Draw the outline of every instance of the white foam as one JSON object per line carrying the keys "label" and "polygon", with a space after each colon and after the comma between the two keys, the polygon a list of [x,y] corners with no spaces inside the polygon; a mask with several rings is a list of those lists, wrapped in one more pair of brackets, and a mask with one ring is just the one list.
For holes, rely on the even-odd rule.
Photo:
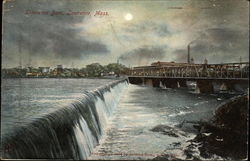
{"label": "white foam", "polygon": [[[79,124],[77,123],[74,128],[74,131],[78,146],[80,150],[79,152],[80,154],[80,159],[85,159],[91,154],[92,150],[93,149],[95,144],[96,144],[96,140],[95,139],[91,133],[91,132],[85,120],[81,117],[79,122],[81,123]],[[82,127],[83,131],[81,129]]]}
{"label": "white foam", "polygon": [[170,114],[169,117],[173,117],[183,115],[194,112],[192,111],[179,111],[179,112],[174,114]]}
{"label": "white foam", "polygon": [[[122,90],[127,86],[127,83],[120,83],[110,89],[110,92],[105,92],[103,95],[104,99],[99,98],[98,96],[95,102],[95,106],[97,111],[98,118],[100,122],[101,132],[103,135],[105,132],[105,130],[109,121],[110,116],[111,116],[118,103],[122,94]],[[91,132],[86,122],[82,116],[79,120],[80,123],[76,123],[75,128],[74,126],[74,131],[79,149],[80,149],[80,159],[87,159],[93,151],[95,147],[102,137],[99,133],[99,138],[98,142]],[[97,130],[98,126],[91,109],[90,114],[94,123],[94,126]]]}

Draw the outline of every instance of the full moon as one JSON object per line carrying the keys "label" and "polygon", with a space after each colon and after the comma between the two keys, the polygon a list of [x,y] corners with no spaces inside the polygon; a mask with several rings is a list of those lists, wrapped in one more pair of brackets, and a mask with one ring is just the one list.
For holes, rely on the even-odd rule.
{"label": "full moon", "polygon": [[124,16],[125,20],[129,21],[133,19],[133,15],[129,13],[128,13]]}

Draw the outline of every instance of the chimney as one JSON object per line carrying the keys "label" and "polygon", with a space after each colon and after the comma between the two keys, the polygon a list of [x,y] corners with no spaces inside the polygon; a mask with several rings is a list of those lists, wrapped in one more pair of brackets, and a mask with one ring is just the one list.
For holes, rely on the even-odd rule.
{"label": "chimney", "polygon": [[190,64],[190,45],[187,46],[188,53],[186,54],[188,54],[187,57],[187,63]]}

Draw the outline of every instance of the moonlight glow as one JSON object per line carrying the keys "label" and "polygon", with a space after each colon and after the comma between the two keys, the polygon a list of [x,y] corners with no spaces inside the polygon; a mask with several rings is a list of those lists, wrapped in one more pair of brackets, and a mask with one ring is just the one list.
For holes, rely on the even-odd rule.
{"label": "moonlight glow", "polygon": [[128,13],[124,16],[125,20],[129,21],[133,19],[133,15],[129,13]]}

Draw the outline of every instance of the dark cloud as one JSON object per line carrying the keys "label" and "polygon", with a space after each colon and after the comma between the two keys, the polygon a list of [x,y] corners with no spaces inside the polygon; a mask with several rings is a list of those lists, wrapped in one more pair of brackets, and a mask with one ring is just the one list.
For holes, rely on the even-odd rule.
{"label": "dark cloud", "polygon": [[[204,11],[199,10],[200,14],[203,14],[203,18],[211,20],[223,20],[228,18],[230,14],[230,18],[233,15],[240,17],[248,14],[247,12],[243,13],[242,10],[249,10],[248,4],[247,0],[190,0],[189,2],[189,6],[199,8],[208,8],[203,10]],[[238,13],[241,12],[240,14]]]}
{"label": "dark cloud", "polygon": [[153,61],[159,60],[163,58],[164,58],[165,54],[165,47],[159,46],[155,47],[143,47],[135,49],[127,53],[122,54],[119,58],[119,60],[123,63],[127,64],[128,65],[147,65]]}
{"label": "dark cloud", "polygon": [[[238,61],[241,56],[244,59],[248,59],[248,45],[249,47],[248,33],[228,28],[210,28],[212,29],[208,29],[203,32],[201,32],[197,39],[193,40],[190,44],[191,52],[191,57],[195,57],[193,58],[199,62],[196,63],[201,63],[202,59],[206,58],[211,62],[219,63],[222,62],[227,62]],[[187,49],[179,49],[174,51],[174,54],[176,54],[176,60],[179,61],[183,61],[184,58],[187,53]]]}
{"label": "dark cloud", "polygon": [[[191,0],[190,2],[189,0],[190,6],[191,7],[196,7],[197,9],[193,12],[194,14],[188,19],[192,20],[196,15],[198,21],[195,22],[199,22],[196,24],[204,23],[203,30],[205,30],[205,28],[212,28],[210,27],[217,28],[232,28],[237,30],[241,30],[248,31],[249,29],[249,1],[247,0],[202,0],[204,1]],[[204,7],[209,9],[200,9]],[[184,19],[185,22],[189,20]]]}
{"label": "dark cloud", "polygon": [[[66,0],[64,1],[56,1],[56,3],[52,1],[42,0],[38,1],[34,0],[24,0],[20,1],[7,2],[4,7],[7,11],[5,12],[4,19],[4,28],[3,33],[4,45],[11,47],[21,48],[21,52],[25,52],[29,54],[28,56],[38,56],[38,58],[42,59],[45,57],[52,56],[63,59],[78,59],[82,57],[86,58],[87,57],[94,54],[94,55],[105,54],[109,52],[107,46],[101,42],[97,41],[90,41],[88,37],[84,37],[80,36],[80,30],[72,27],[75,23],[80,23],[84,20],[84,16],[57,15],[55,16],[47,15],[25,14],[26,10],[33,11],[48,11],[50,14],[54,11],[61,11],[65,12],[72,11],[90,11],[91,6],[89,2],[84,3],[80,3],[80,1],[74,1],[74,3]],[[23,54],[21,53],[15,53],[18,54]]]}
{"label": "dark cloud", "polygon": [[180,62],[187,62],[187,49],[178,49],[173,51],[173,55],[175,55],[176,59],[175,57],[175,61]]}
{"label": "dark cloud", "polygon": [[[135,11],[129,10],[135,16],[132,21],[126,23],[119,19],[119,14],[111,15],[118,18],[114,24],[119,32],[116,33],[114,29],[105,28],[105,24],[99,41],[91,41],[91,37],[81,36],[80,33],[87,35],[91,35],[92,31],[99,30],[101,23],[89,20],[86,27],[76,29],[74,25],[87,21],[84,16],[65,16],[60,15],[56,16],[42,15],[25,15],[26,10],[35,11],[95,11],[101,9],[109,11],[114,14],[119,12],[128,11],[131,6],[126,3],[125,7],[114,1],[109,3],[103,2],[97,3],[93,1],[71,0],[12,0],[4,3],[3,28],[3,62],[9,66],[17,66],[18,61],[17,57],[21,57],[25,60],[33,59],[33,65],[40,62],[39,66],[45,62],[49,65],[54,65],[58,63],[66,64],[68,62],[72,62],[83,65],[91,61],[97,61],[108,63],[115,60],[121,54],[120,59],[127,64],[136,65],[144,65],[149,64],[153,61],[163,60],[170,61],[186,61],[186,57],[187,51],[185,45],[186,42],[192,42],[191,47],[191,55],[198,63],[206,57],[211,63],[220,62],[230,62],[238,60],[240,56],[244,59],[248,58],[249,12],[249,3],[244,0],[197,0],[181,1],[177,3],[184,6],[182,10],[166,10],[169,4],[176,5],[177,2],[150,2],[146,3],[136,2]],[[122,50],[127,42],[131,44],[125,50],[130,52],[123,54]],[[144,44],[157,47],[145,47],[137,48]],[[182,48],[168,48],[171,46],[183,46]],[[147,14],[143,14],[145,7],[148,7]],[[96,39],[98,34],[93,33]],[[108,33],[113,31],[116,35]],[[93,25],[93,30],[88,26]]]}

